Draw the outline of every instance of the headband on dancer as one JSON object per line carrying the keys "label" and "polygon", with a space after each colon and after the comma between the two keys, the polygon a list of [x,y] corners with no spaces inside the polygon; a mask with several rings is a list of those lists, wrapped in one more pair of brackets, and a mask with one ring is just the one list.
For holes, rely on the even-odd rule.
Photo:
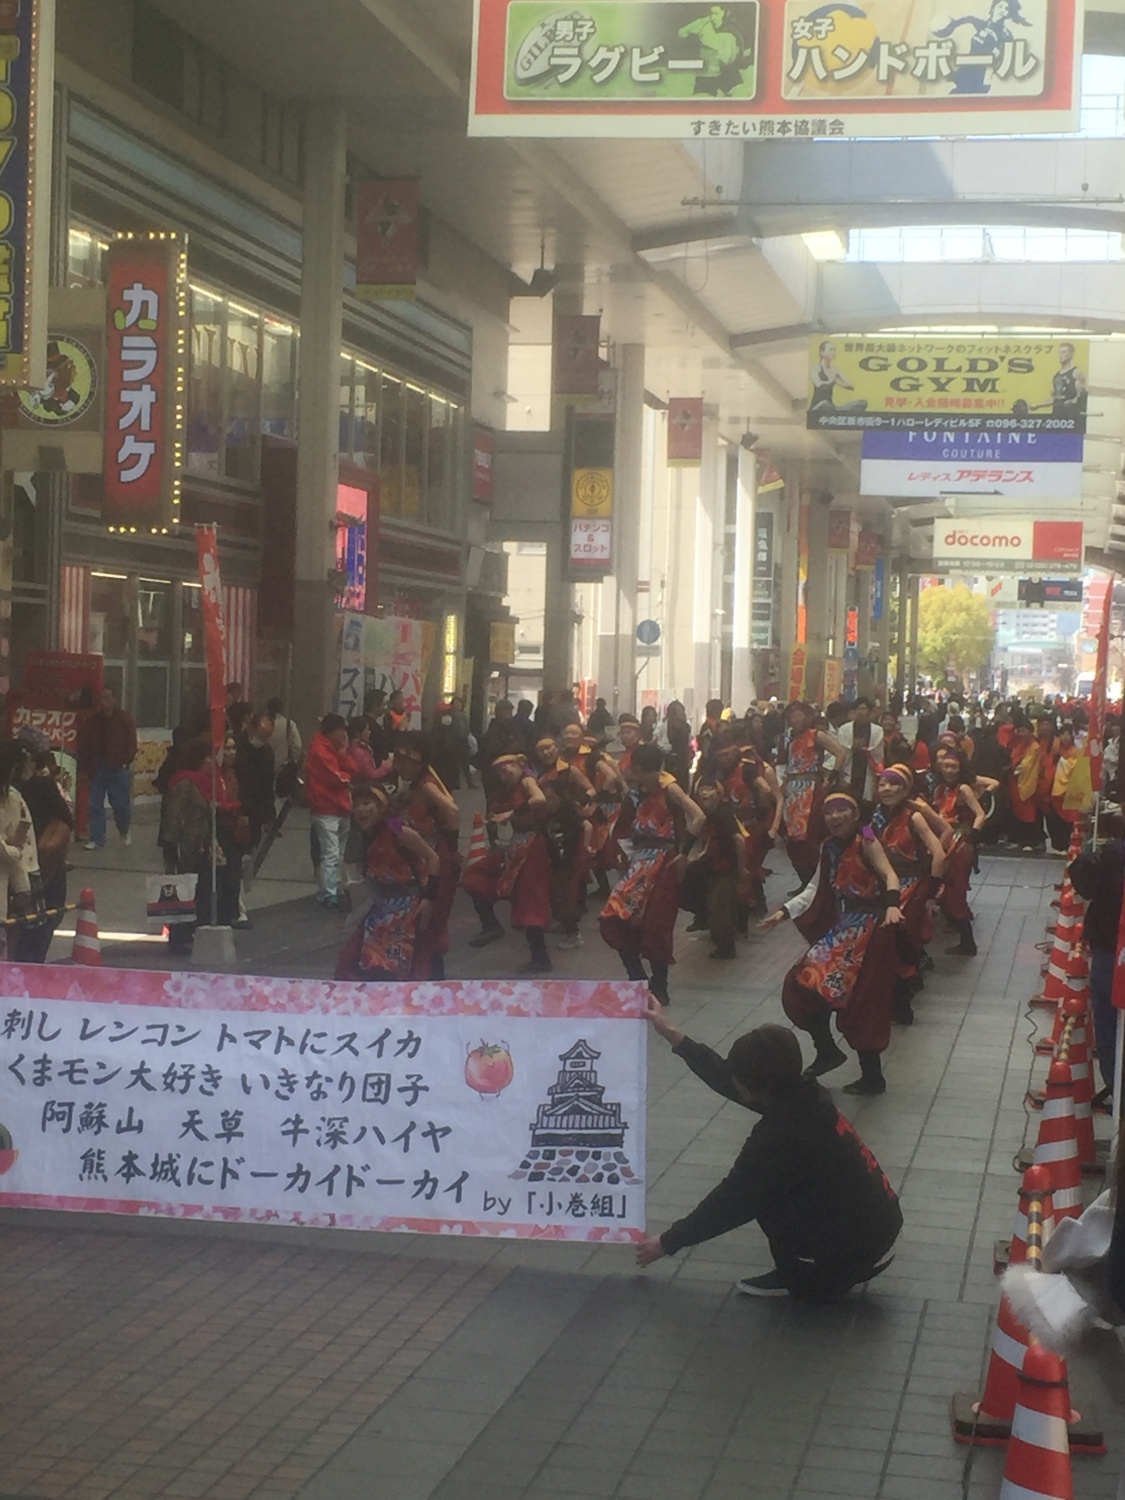
{"label": "headband on dancer", "polygon": [[834,803],[846,804],[852,809],[858,812],[859,806],[857,799],[849,793],[841,791],[835,791],[828,794],[824,799],[822,806],[825,811]]}
{"label": "headband on dancer", "polygon": [[524,758],[521,754],[509,753],[496,757],[492,762],[493,767],[497,767],[503,765],[513,765],[522,767],[524,763]]}
{"label": "headband on dancer", "polygon": [[914,780],[913,771],[905,765],[897,764],[886,768],[880,774],[880,780],[895,780],[907,787],[912,787]]}

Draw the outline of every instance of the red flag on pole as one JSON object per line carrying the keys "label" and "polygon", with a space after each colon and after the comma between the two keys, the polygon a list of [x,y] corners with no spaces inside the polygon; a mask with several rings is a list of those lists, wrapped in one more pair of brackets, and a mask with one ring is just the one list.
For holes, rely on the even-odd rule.
{"label": "red flag on pole", "polygon": [[224,743],[226,725],[226,687],[225,680],[226,636],[218,553],[216,528],[212,525],[196,525],[197,550],[202,596],[202,614],[213,745],[219,751]]}

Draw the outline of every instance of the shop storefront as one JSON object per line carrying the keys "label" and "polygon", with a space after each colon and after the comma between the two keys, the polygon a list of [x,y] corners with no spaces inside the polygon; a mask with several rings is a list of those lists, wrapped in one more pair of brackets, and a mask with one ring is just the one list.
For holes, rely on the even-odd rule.
{"label": "shop storefront", "polygon": [[[63,89],[55,125],[59,137],[57,283],[78,290],[104,285],[106,256],[116,235],[164,229],[187,235],[189,293],[185,380],[186,413],[179,527],[111,530],[103,513],[101,475],[55,462],[56,472],[22,475],[5,485],[17,535],[13,561],[12,659],[16,676],[26,650],[48,648],[101,653],[108,685],[115,687],[143,730],[159,738],[202,708],[205,679],[192,523],[217,522],[229,625],[228,673],[256,703],[287,692],[290,661],[296,512],[295,451],[301,437],[298,374],[301,247],[298,201],[288,221],[135,134]],[[363,612],[411,614],[426,620],[443,643],[464,607],[464,519],[470,475],[471,330],[422,303],[392,308],[367,307],[348,294],[340,366],[340,485],[354,498],[336,503],[341,570],[363,557]],[[449,670],[445,651],[436,651],[427,696],[436,697]],[[355,608],[355,593],[341,587],[337,606]]]}

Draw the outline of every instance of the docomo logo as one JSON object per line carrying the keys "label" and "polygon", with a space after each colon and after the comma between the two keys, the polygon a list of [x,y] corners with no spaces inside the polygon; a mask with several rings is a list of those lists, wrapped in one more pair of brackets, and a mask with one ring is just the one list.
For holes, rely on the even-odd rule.
{"label": "docomo logo", "polygon": [[1017,548],[1026,545],[1026,535],[1014,532],[992,534],[984,533],[974,533],[953,528],[946,533],[942,540],[944,546],[961,548],[970,547],[976,548],[980,547],[1001,549],[1008,548]]}

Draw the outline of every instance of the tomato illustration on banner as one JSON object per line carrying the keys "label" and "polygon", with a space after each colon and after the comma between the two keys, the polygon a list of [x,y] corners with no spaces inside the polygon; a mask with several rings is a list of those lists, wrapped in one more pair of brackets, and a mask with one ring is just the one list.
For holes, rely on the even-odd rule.
{"label": "tomato illustration on banner", "polygon": [[465,1069],[465,1080],[467,1085],[483,1097],[498,1095],[513,1081],[514,1067],[511,1053],[506,1043],[487,1043],[482,1040],[480,1046],[468,1051]]}

